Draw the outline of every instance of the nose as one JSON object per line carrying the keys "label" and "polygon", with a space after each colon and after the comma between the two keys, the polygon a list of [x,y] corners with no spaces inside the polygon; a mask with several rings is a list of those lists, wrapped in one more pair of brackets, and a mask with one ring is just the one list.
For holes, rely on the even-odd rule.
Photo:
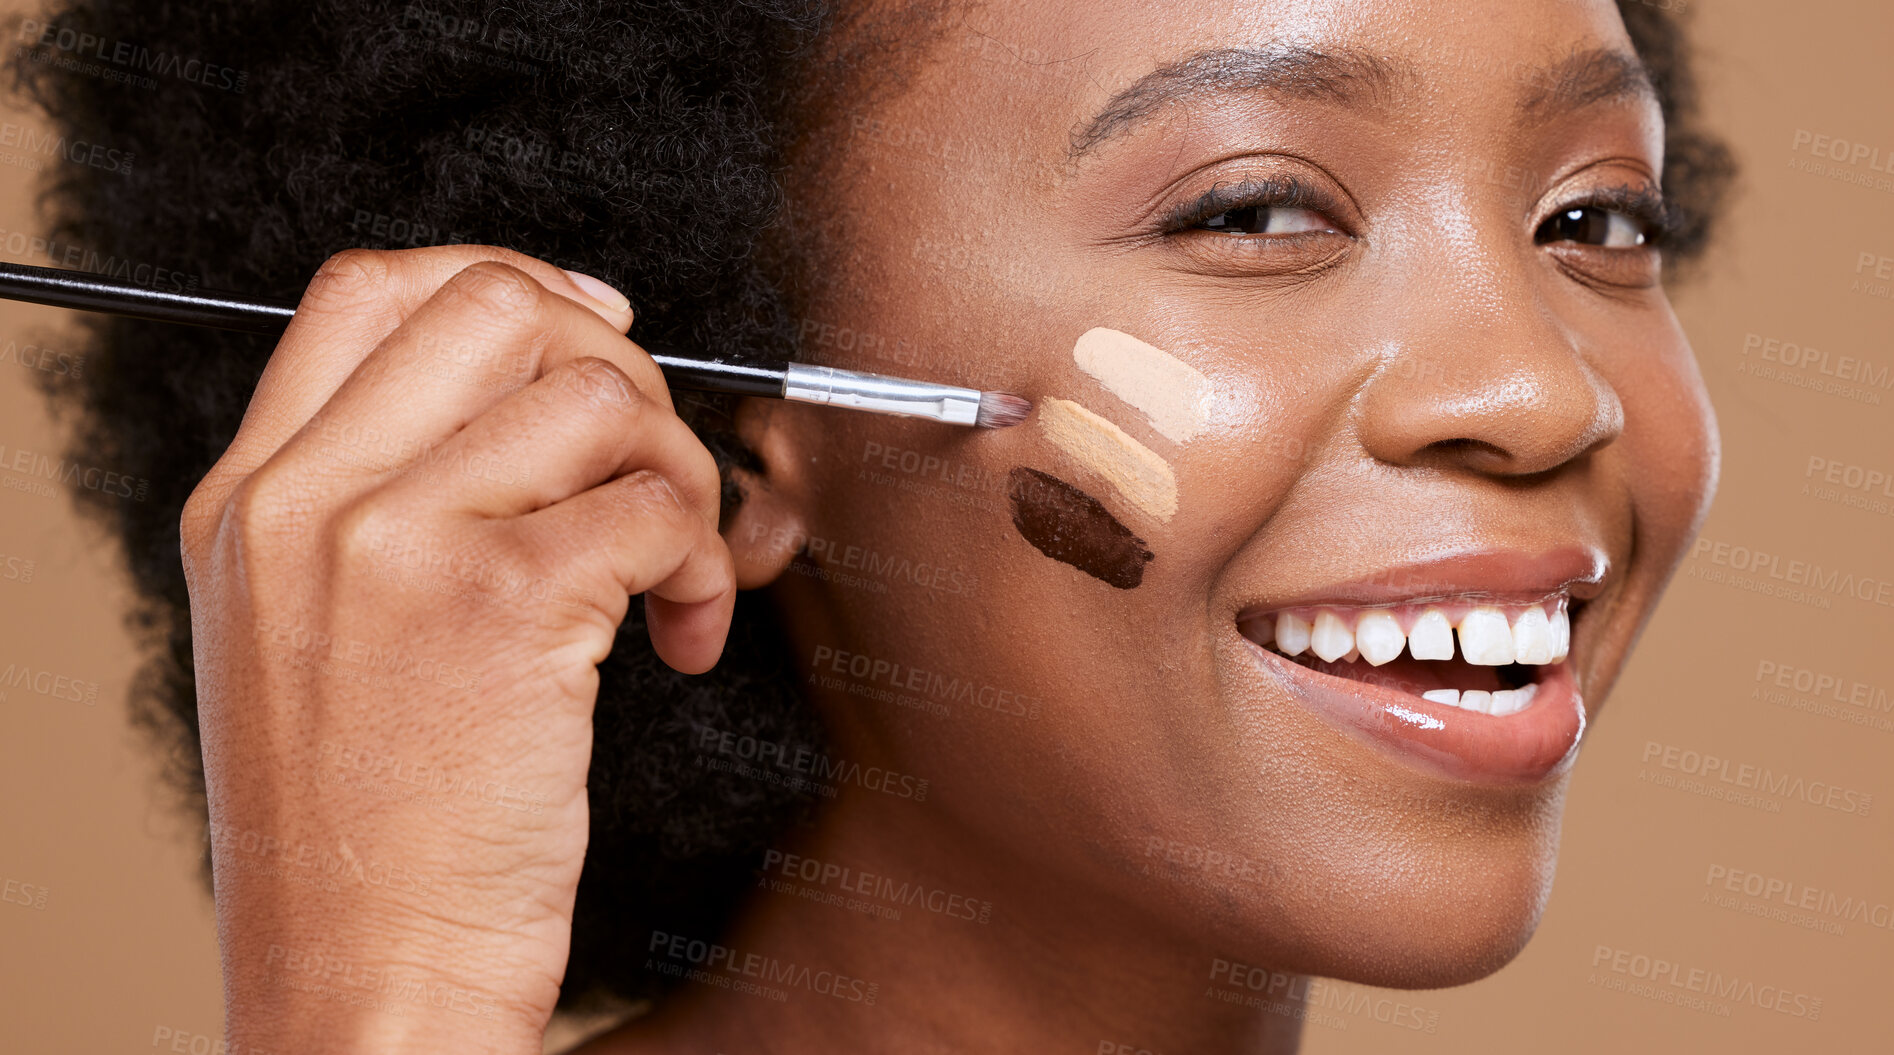
{"label": "nose", "polygon": [[1356,431],[1369,455],[1392,465],[1458,468],[1493,476],[1523,476],[1551,471],[1613,441],[1623,429],[1623,409],[1616,392],[1585,360],[1573,335],[1520,282],[1508,291],[1489,281],[1481,291],[1436,288],[1428,301],[1461,307],[1402,313],[1415,323],[1403,327],[1355,402]]}

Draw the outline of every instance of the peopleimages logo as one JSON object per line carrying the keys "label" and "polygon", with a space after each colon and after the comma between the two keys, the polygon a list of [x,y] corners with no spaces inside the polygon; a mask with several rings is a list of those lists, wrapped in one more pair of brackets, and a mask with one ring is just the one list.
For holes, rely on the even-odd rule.
{"label": "peopleimages logo", "polygon": [[168,293],[184,293],[198,288],[199,278],[195,275],[145,262],[121,258],[86,246],[15,230],[0,229],[0,251],[20,262],[42,261],[51,266],[84,271],[127,281],[146,288]]}
{"label": "peopleimages logo", "polygon": [[1785,559],[1782,555],[1700,536],[1692,548],[1691,557],[1713,566],[1745,574],[1750,578],[1730,580],[1740,585],[1749,581],[1768,588],[1777,583],[1799,595],[1811,593],[1847,597],[1886,607],[1894,607],[1894,582],[1878,575],[1797,559]]}
{"label": "peopleimages logo", "polygon": [[1838,137],[1797,128],[1792,137],[1792,151],[1799,153],[1805,152],[1819,157],[1865,168],[1870,171],[1894,173],[1894,149],[1884,149],[1881,145]]}
{"label": "peopleimages logo", "polygon": [[1753,681],[1761,682],[1766,678],[1775,686],[1856,706],[1884,711],[1894,710],[1894,700],[1884,688],[1837,674],[1802,668],[1783,662],[1764,659],[1759,661]]}
{"label": "peopleimages logo", "polygon": [[[713,942],[653,930],[648,947],[647,969],[704,982],[726,981],[731,978],[750,980],[756,984],[803,990],[848,1002],[872,1006],[878,998],[879,984],[826,969],[821,969],[755,952],[745,952]],[[679,974],[685,964],[699,969]]]}
{"label": "peopleimages logo", "polygon": [[1829,783],[1775,771],[1770,768],[1654,741],[1647,741],[1640,761],[1654,763],[1663,769],[1766,795],[1799,800],[1845,814],[1868,815],[1872,804],[1872,794]]}
{"label": "peopleimages logo", "polygon": [[127,71],[168,77],[235,93],[242,93],[247,83],[248,72],[161,50],[154,50],[135,43],[25,18],[22,22],[16,38],[20,43],[55,49],[77,60],[92,60]]}
{"label": "peopleimages logo", "polygon": [[1704,882],[1706,886],[1786,908],[1819,914],[1841,922],[1865,923],[1878,929],[1894,930],[1894,907],[1887,902],[1843,894],[1776,876],[1713,863],[1708,868]]}
{"label": "peopleimages logo", "polygon": [[788,745],[730,731],[695,725],[697,749],[765,767],[787,771],[800,777],[833,785],[848,784],[900,798],[924,802],[929,788],[929,780],[877,766],[864,766],[857,762],[832,757],[805,747]]}
{"label": "peopleimages logo", "polygon": [[1786,367],[1801,370],[1812,370],[1818,374],[1879,389],[1894,388],[1894,372],[1887,365],[1845,354],[1838,354],[1769,335],[1750,332],[1745,335],[1741,353],[1747,359],[1753,352],[1758,360],[1778,363]]}
{"label": "peopleimages logo", "polygon": [[1595,948],[1592,960],[1594,970],[1602,968],[1609,973],[1685,993],[1752,1006],[1811,1021],[1819,1020],[1824,999],[1782,986],[1725,974],[1599,943]]}
{"label": "peopleimages logo", "polygon": [[819,645],[815,648],[811,662],[811,669],[854,678],[870,684],[881,684],[943,702],[970,705],[1010,716],[1037,719],[1043,706],[1043,699],[937,671],[914,667],[894,661]]}
{"label": "peopleimages logo", "polygon": [[26,125],[9,121],[0,123],[0,147],[20,149],[30,155],[49,158],[56,157],[74,164],[84,165],[119,174],[130,174],[136,157],[132,152],[51,132],[42,132]]}
{"label": "peopleimages logo", "polygon": [[28,664],[8,663],[0,671],[0,700],[6,700],[8,690],[22,689],[44,697],[93,706],[100,692],[98,683],[59,674],[43,668],[36,668]]}
{"label": "peopleimages logo", "polygon": [[[1438,1032],[1439,1013],[1395,996],[1382,995],[1327,979],[1287,973],[1213,957],[1209,977],[1212,987],[1209,995],[1230,1003],[1229,990],[1218,989],[1218,985],[1235,987],[1237,993],[1246,990],[1272,1001],[1282,1001],[1285,1008],[1305,1013],[1326,1010],[1368,1019],[1382,1024],[1433,1035]],[[1346,1020],[1333,1020],[1340,1029],[1347,1029]]]}
{"label": "peopleimages logo", "polygon": [[919,883],[895,879],[886,875],[858,870],[838,863],[771,849],[764,854],[763,872],[778,874],[785,878],[837,889],[903,907],[915,907],[950,918],[985,923],[991,921],[992,903]]}

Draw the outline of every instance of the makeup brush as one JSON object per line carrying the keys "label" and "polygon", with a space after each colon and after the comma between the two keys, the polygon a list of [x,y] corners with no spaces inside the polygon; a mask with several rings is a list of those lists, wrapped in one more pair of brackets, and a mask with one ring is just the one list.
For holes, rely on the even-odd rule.
{"label": "makeup brush", "polygon": [[[878,374],[796,363],[776,364],[698,358],[642,344],[672,387],[837,406],[983,428],[1003,428],[1021,423],[1031,410],[1031,401],[1014,394],[943,385]],[[214,291],[171,293],[83,272],[0,262],[0,298],[164,322],[279,336],[295,314],[295,304]]]}

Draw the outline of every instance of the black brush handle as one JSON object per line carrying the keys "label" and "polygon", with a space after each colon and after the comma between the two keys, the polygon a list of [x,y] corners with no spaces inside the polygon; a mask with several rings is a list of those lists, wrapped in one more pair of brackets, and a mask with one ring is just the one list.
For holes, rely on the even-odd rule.
{"label": "black brush handle", "polygon": [[[169,292],[85,272],[0,262],[0,298],[147,320],[276,336],[282,334],[295,314],[295,304],[215,291]],[[647,351],[672,387],[722,393],[782,398],[788,367],[731,360],[704,360],[646,346]]]}
{"label": "black brush handle", "polygon": [[295,305],[214,292],[168,292],[85,272],[0,262],[0,298],[151,320],[280,336],[294,314]]}

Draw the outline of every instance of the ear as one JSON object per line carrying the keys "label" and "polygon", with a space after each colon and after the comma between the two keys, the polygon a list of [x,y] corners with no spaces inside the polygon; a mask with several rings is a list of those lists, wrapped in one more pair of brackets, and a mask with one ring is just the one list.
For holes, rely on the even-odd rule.
{"label": "ear", "polygon": [[776,580],[803,549],[808,537],[801,500],[806,492],[790,424],[793,415],[785,413],[786,405],[777,400],[746,398],[738,404],[733,423],[737,435],[761,463],[760,471],[733,467],[730,477],[744,496],[722,524],[721,532],[734,559],[737,588],[746,590],[762,587]]}

